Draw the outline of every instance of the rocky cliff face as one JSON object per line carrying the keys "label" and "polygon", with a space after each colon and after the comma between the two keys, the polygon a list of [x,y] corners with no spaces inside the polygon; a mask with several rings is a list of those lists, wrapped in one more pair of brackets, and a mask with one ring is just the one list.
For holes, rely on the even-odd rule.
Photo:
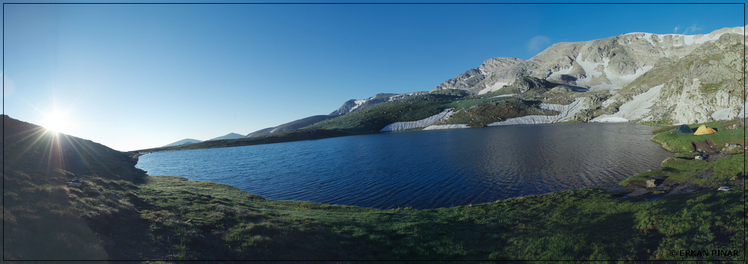
{"label": "rocky cliff face", "polygon": [[[506,97],[510,94],[530,100],[567,104],[577,98],[590,98],[581,104],[571,119],[583,122],[617,122],[636,121],[670,123],[696,123],[735,118],[741,111],[745,102],[743,82],[744,38],[743,27],[721,29],[705,35],[694,35],[631,33],[600,39],[581,42],[555,44],[528,60],[502,57],[488,59],[478,67],[467,71],[435,87],[430,93],[455,92],[444,90],[457,89],[478,95],[501,90]],[[275,133],[299,128],[319,121],[344,115],[382,103],[427,93],[425,91],[405,94],[378,94],[367,99],[347,101],[338,109],[327,116],[317,116],[250,133],[248,137]]]}
{"label": "rocky cliff face", "polygon": [[597,89],[613,90],[622,88],[653,68],[663,58],[677,60],[691,53],[705,43],[715,42],[724,34],[742,34],[742,27],[721,29],[706,35],[692,35],[637,33],[631,33],[602,39],[580,42],[555,44],[527,61],[510,58],[494,58],[487,60],[478,68],[469,70],[441,84],[432,90],[453,89],[460,89],[478,93],[487,89],[500,89],[496,84],[506,85],[524,75],[545,79],[558,83],[568,84]]}
{"label": "rocky cliff face", "polygon": [[616,116],[615,120],[642,121],[672,123],[692,123],[735,118],[739,114],[745,99],[743,92],[743,58],[744,38],[743,27],[721,29],[705,35],[694,35],[631,33],[602,39],[571,43],[557,43],[527,61],[508,58],[497,58],[489,59],[481,65],[443,83],[432,90],[461,89],[480,94],[501,89],[505,86],[509,89],[518,86],[515,82],[526,80],[525,76],[535,77],[552,83],[570,85],[591,90],[610,90],[613,96],[602,104],[602,108],[614,105],[614,109],[604,112],[628,111],[605,116]]}
{"label": "rocky cliff face", "polygon": [[500,57],[487,60],[477,68],[469,70],[451,79],[446,81],[430,91],[432,92],[440,90],[453,89],[467,90],[476,93],[484,93],[497,90],[508,84],[512,81],[522,76],[522,70],[516,66],[525,60],[515,58]]}
{"label": "rocky cliff face", "polygon": [[[671,62],[657,65],[672,73],[662,76],[669,77],[647,76],[636,81],[643,83],[657,78],[663,83],[663,87],[650,112],[642,118],[652,120],[662,120],[669,123],[698,123],[719,120],[733,119],[737,117],[745,102],[743,81],[745,77],[743,71],[743,62],[744,36],[736,34],[723,34],[718,40],[705,43],[701,45],[688,55]],[[638,87],[634,82],[629,89],[647,90],[645,84]],[[613,96],[613,100],[625,101],[624,96]]]}

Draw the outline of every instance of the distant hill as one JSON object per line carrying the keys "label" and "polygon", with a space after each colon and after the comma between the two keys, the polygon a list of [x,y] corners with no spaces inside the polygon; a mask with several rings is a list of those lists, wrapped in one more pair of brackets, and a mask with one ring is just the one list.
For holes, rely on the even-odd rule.
{"label": "distant hill", "polygon": [[187,138],[187,139],[180,140],[176,142],[162,146],[164,147],[177,146],[181,145],[185,145],[197,143],[202,142],[202,141],[194,139]]}
{"label": "distant hill", "polygon": [[247,134],[249,135],[246,135],[247,138],[260,136],[269,135],[272,130],[276,128],[277,127],[270,127],[268,128],[263,129]]}
{"label": "distant hill", "polygon": [[240,134],[234,133],[230,133],[223,136],[218,137],[210,139],[207,141],[217,140],[234,139],[241,138],[245,136]]}
{"label": "distant hill", "polygon": [[274,127],[264,129],[253,132],[247,135],[246,137],[254,137],[263,136],[285,132],[298,129],[304,127],[311,125],[315,123],[329,119],[335,116],[323,115],[315,115],[290,122]]}

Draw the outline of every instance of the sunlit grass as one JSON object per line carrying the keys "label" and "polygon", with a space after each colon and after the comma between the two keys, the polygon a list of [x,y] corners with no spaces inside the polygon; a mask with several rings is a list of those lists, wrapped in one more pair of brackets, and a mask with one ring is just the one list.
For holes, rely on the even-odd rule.
{"label": "sunlit grass", "polygon": [[[644,203],[641,198],[619,198],[620,194],[592,188],[510,199],[490,203],[426,210],[398,209],[383,210],[351,206],[330,205],[309,202],[266,200],[225,185],[205,187],[205,183],[174,177],[155,176],[144,185],[139,196],[156,206],[145,214],[157,239],[173,246],[173,258],[204,259],[217,256],[234,259],[334,259],[485,260],[493,259],[578,260],[614,260],[685,259],[668,255],[671,249],[737,249],[742,228],[742,193],[713,191],[683,195],[675,195]],[[218,241],[217,245],[206,246],[203,241]],[[735,258],[701,258],[703,259],[736,259]],[[179,243],[168,242],[178,237]],[[689,225],[681,224],[688,218]]]}
{"label": "sunlit grass", "polygon": [[[718,130],[718,132],[713,134],[695,136],[691,134],[675,134],[674,131],[678,127],[666,127],[661,129],[655,130],[656,134],[652,137],[652,141],[662,144],[662,147],[672,152],[689,152],[694,150],[691,142],[698,141],[705,141],[708,139],[712,140],[718,148],[724,147],[726,143],[729,144],[745,144],[746,135],[744,129],[724,129],[738,122],[733,120],[734,121],[725,121],[705,123],[703,124]],[[701,124],[689,125],[695,131]]]}
{"label": "sunlit grass", "polygon": [[[323,204],[305,201],[282,201],[268,200],[227,185],[187,180],[179,177],[152,176],[143,181],[144,173],[136,169],[126,155],[88,141],[62,135],[56,139],[36,130],[27,130],[23,133],[6,130],[4,180],[4,259],[66,260],[77,259],[156,259],[169,261],[192,260],[458,260],[654,260],[741,261],[744,251],[738,256],[681,256],[670,252],[684,250],[743,250],[745,239],[744,193],[740,191],[742,181],[730,181],[734,188],[727,192],[716,191],[711,184],[723,184],[730,177],[742,173],[744,153],[707,163],[692,160],[674,159],[664,162],[664,170],[655,172],[676,180],[703,186],[702,190],[693,193],[668,195],[655,200],[647,200],[668,192],[624,198],[625,192],[612,192],[591,188],[502,200],[490,203],[422,210],[407,208],[384,210],[361,207]],[[693,179],[693,174],[713,169],[712,178]],[[79,178],[84,185],[80,188],[65,186],[71,178]]]}

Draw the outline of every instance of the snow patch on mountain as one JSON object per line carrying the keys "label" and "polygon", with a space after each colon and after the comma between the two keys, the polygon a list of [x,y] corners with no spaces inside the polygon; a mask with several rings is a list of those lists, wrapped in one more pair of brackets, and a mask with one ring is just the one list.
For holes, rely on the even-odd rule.
{"label": "snow patch on mountain", "polygon": [[420,92],[415,92],[400,94],[394,95],[390,97],[389,97],[388,101],[392,101],[404,99],[408,97],[426,94],[429,92],[422,91]]}
{"label": "snow patch on mountain", "polygon": [[597,77],[599,78],[603,73],[603,71],[597,71],[598,67],[603,65],[604,64],[600,62],[582,61],[580,57],[582,56],[581,53],[575,58],[575,60],[582,68],[586,74],[588,78],[584,78],[587,79],[593,77]]}
{"label": "snow patch on mountain", "polygon": [[438,121],[442,119],[450,116],[454,113],[453,108],[449,108],[444,110],[440,113],[421,120],[404,122],[396,122],[388,125],[379,131],[387,132],[392,131],[406,130],[411,129],[425,127],[429,126]]}
{"label": "snow patch on mountain", "polygon": [[487,87],[478,92],[479,96],[480,95],[491,92],[500,90],[501,89],[506,85],[508,85],[511,83],[507,82],[496,82],[495,84],[489,87]]}
{"label": "snow patch on mountain", "polygon": [[600,117],[593,119],[592,122],[605,122],[616,123],[626,122],[630,121],[624,118],[613,116],[600,116]]}
{"label": "snow patch on mountain", "polygon": [[[664,84],[650,88],[647,92],[634,96],[632,100],[621,105],[618,112],[612,115],[602,115],[592,120],[592,122],[626,122],[630,120],[642,119],[646,114],[650,112],[651,108],[654,104],[655,100],[659,97],[661,89],[664,85]],[[603,103],[603,107],[607,107],[611,102],[605,101]],[[648,117],[641,121],[647,121],[651,117]]]}
{"label": "snow patch on mountain", "polygon": [[361,99],[363,100],[355,100],[354,103],[355,105],[350,108],[349,108],[348,112],[351,112],[357,109],[367,101],[366,99]]}
{"label": "snow patch on mountain", "polygon": [[510,118],[504,121],[495,122],[487,125],[488,126],[516,125],[523,124],[534,124],[555,123],[568,121],[578,112],[584,108],[583,103],[585,98],[577,98],[575,101],[568,105],[548,104],[542,103],[539,108],[548,110],[559,111],[558,115],[553,116],[531,115],[514,118]]}
{"label": "snow patch on mountain", "polygon": [[509,97],[512,97],[518,95],[516,94],[503,94],[505,95],[500,95],[492,97],[493,98]]}
{"label": "snow patch on mountain", "polygon": [[569,68],[562,69],[555,72],[552,72],[548,77],[548,79],[557,79],[561,78],[562,75],[566,75],[570,73],[571,72],[573,67],[567,67]]}
{"label": "snow patch on mountain", "polygon": [[446,125],[432,125],[425,128],[422,130],[437,130],[448,129],[452,129],[471,128],[466,124],[448,124]]}
{"label": "snow patch on mountain", "polygon": [[634,74],[628,75],[618,75],[609,71],[608,65],[611,60],[607,58],[604,58],[604,71],[605,75],[612,85],[622,87],[629,83],[633,82],[637,78],[653,68],[653,66],[644,66],[636,70]]}

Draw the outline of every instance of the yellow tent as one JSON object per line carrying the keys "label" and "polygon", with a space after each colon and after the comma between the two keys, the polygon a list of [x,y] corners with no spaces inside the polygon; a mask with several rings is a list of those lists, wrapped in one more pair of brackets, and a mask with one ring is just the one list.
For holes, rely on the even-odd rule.
{"label": "yellow tent", "polygon": [[717,131],[705,125],[701,125],[695,132],[694,135],[699,135],[712,134],[717,132]]}

